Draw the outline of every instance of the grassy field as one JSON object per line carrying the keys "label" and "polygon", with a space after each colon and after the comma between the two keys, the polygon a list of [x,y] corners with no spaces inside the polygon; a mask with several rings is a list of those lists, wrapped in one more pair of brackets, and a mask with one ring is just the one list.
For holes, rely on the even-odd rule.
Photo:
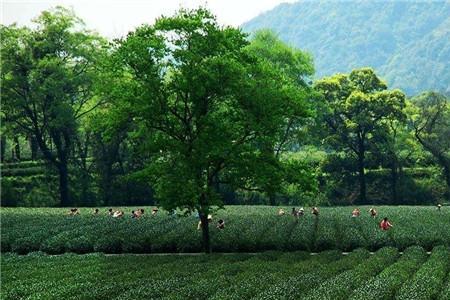
{"label": "grassy field", "polygon": [[435,247],[429,256],[422,247],[408,247],[401,256],[396,248],[384,247],[373,254],[364,249],[358,249],[345,256],[335,250],[321,252],[317,255],[311,255],[307,252],[268,252],[256,254],[223,254],[184,256],[174,255],[154,256],[128,255],[108,256],[100,253],[83,255],[67,254],[56,256],[48,256],[37,253],[21,256],[14,254],[1,255],[2,277],[1,299],[190,299],[381,299],[406,299],[411,300],[450,299],[450,279],[449,275],[450,259],[450,251],[448,247]]}
{"label": "grassy field", "polygon": [[[351,218],[352,207],[321,208],[319,218],[315,217],[308,212],[297,221],[291,215],[277,216],[278,207],[251,206],[230,206],[214,214],[214,222],[221,218],[226,221],[226,228],[221,231],[211,225],[212,247],[215,252],[255,252],[271,250],[315,252],[334,249],[350,251],[360,247],[373,251],[386,246],[393,246],[401,251],[412,245],[420,246],[429,251],[439,245],[450,246],[450,207],[443,207],[441,212],[434,207],[404,207],[385,206],[377,207],[379,214],[376,219],[371,218],[367,212],[369,207],[361,207],[362,215],[358,218]],[[0,208],[1,226],[1,252],[12,252],[23,254],[35,251],[41,251],[51,254],[59,254],[67,252],[84,253],[98,252],[109,253],[201,252],[201,232],[197,230],[197,220],[196,216],[182,217],[180,213],[175,216],[168,216],[166,212],[160,212],[156,217],[149,214],[151,208],[147,207],[147,213],[140,219],[132,219],[129,214],[132,208],[125,208],[126,216],[120,219],[115,219],[106,215],[106,208],[102,208],[100,215],[94,216],[91,208],[81,208],[81,214],[77,216],[66,216],[67,209],[57,208]],[[377,227],[383,216],[389,217],[395,227],[385,233]],[[284,208],[288,213],[290,208]]]}

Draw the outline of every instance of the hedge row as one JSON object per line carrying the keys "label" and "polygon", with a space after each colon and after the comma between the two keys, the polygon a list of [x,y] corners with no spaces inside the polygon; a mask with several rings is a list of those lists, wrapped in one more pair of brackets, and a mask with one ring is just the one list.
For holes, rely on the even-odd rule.
{"label": "hedge row", "polygon": [[412,279],[405,282],[396,296],[396,299],[401,300],[420,300],[437,299],[441,291],[440,287],[442,286],[450,268],[450,250],[445,247],[436,247],[433,251],[430,258],[422,266],[417,272]]}
{"label": "hedge row", "polygon": [[366,282],[396,261],[399,255],[398,250],[394,248],[387,247],[379,250],[372,256],[362,263],[350,270],[344,272],[330,279],[323,282],[310,292],[300,297],[302,299],[320,299],[324,300],[327,299],[332,300],[343,299],[347,299],[354,289],[364,285]]}
{"label": "hedge row", "polygon": [[[163,299],[336,299],[437,299],[448,299],[450,285],[444,279],[443,274],[448,273],[448,248],[436,247],[428,258],[423,248],[412,247],[405,250],[403,255],[399,257],[397,249],[383,248],[372,255],[367,250],[359,249],[347,255],[343,255],[338,251],[327,251],[314,255],[304,252],[267,252],[254,255],[246,254],[181,256],[177,255],[155,256],[139,256],[133,255],[107,256],[99,254],[48,256],[38,252],[23,256],[5,253],[1,257],[2,281],[0,299]],[[422,290],[434,289],[437,294]]]}
{"label": "hedge row", "polygon": [[[446,206],[439,212],[433,207],[377,207],[380,215],[374,219],[369,216],[367,207],[360,207],[363,213],[359,218],[351,218],[352,207],[323,208],[318,219],[309,213],[298,220],[289,215],[277,216],[277,207],[247,206],[227,207],[214,215],[214,220],[224,219],[227,227],[223,230],[218,230],[212,222],[211,227],[211,241],[214,252],[252,252],[272,250],[301,250],[312,252],[334,249],[349,251],[358,248],[365,248],[372,251],[388,246],[402,250],[414,245],[418,245],[430,250],[439,245],[450,246],[450,210]],[[32,209],[2,208],[0,212],[2,220],[1,251],[23,254],[35,251],[41,251],[52,254],[59,254],[67,252],[84,253],[94,252],[117,253],[201,252],[201,233],[197,228],[198,219],[194,216],[182,217],[180,211],[177,216],[168,216],[163,211],[157,216],[145,215],[140,219],[132,219],[129,214],[132,208],[121,208],[127,212],[126,218],[115,219],[106,215],[106,208],[101,210],[101,215],[93,216],[89,208],[82,208],[80,216],[68,216],[64,209]],[[378,224],[383,216],[388,216],[395,227],[385,233],[379,229]]]}
{"label": "hedge row", "polygon": [[423,248],[415,246],[405,250],[399,261],[384,270],[378,275],[370,280],[365,284],[354,291],[349,299],[355,300],[376,299],[393,299],[398,290],[411,276],[421,265],[425,260],[427,255]]}

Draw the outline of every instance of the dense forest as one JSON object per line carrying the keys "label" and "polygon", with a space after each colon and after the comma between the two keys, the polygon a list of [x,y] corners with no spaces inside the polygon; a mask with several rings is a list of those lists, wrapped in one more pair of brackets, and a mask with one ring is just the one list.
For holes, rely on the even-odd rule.
{"label": "dense forest", "polygon": [[296,47],[309,51],[314,56],[317,78],[339,72],[347,73],[356,68],[370,66],[393,88],[400,88],[409,96],[417,94],[424,90],[436,90],[450,95],[450,22],[450,1],[410,1],[400,0],[384,1],[358,0],[350,1],[300,1],[295,3],[281,4],[272,10],[260,15],[243,25],[243,29],[250,33],[258,29],[269,28],[277,32],[282,40]]}
{"label": "dense forest", "polygon": [[[450,200],[450,102],[444,94],[424,89],[448,90],[450,81],[448,32],[448,4],[434,2],[415,15],[414,29],[390,16],[402,12],[404,21],[417,12],[413,7],[425,4],[405,2],[363,4],[366,14],[358,13],[358,7],[332,3],[314,6],[313,2],[281,6],[247,24],[246,30],[264,26],[273,27],[280,35],[268,30],[260,30],[249,36],[237,28],[219,26],[208,10],[181,10],[171,17],[161,17],[152,25],[142,25],[123,38],[110,41],[84,28],[82,21],[69,10],[60,7],[43,13],[36,19],[35,27],[2,26],[1,73],[2,97],[1,118],[2,206],[41,206],[160,205],[169,210],[177,208],[197,209],[205,219],[211,205],[236,204],[334,205],[367,204],[433,204]],[[389,34],[395,42],[377,43],[377,49],[358,37],[364,36],[369,40],[386,40],[384,34]],[[424,54],[421,64],[401,50]],[[361,33],[339,25],[339,20],[360,28]],[[384,19],[364,15],[375,11],[384,11]],[[304,51],[282,42],[286,40],[312,52]],[[289,17],[303,15],[297,23]],[[330,18],[319,18],[324,9]],[[354,45],[341,38],[349,35]],[[433,37],[439,33],[441,37],[434,44]],[[364,29],[369,27],[374,31],[369,35]],[[354,68],[362,64],[374,67]],[[360,22],[349,21],[350,16]]]}

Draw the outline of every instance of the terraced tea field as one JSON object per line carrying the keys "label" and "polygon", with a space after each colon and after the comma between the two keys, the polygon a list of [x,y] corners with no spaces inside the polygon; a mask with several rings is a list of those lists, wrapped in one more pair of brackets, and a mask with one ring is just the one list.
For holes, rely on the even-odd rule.
{"label": "terraced tea field", "polygon": [[366,249],[357,249],[347,255],[342,255],[340,251],[332,250],[313,255],[307,252],[268,252],[256,254],[223,254],[183,256],[177,255],[152,256],[144,255],[118,255],[110,256],[99,254],[47,256],[37,253],[24,256],[13,254],[2,255],[1,261],[2,275],[1,299],[197,299],[376,299],[406,299],[411,300],[450,299],[450,251],[448,247],[435,247],[429,256],[422,247],[408,247],[401,256],[396,248],[384,247],[372,254]]}
{"label": "terraced tea field", "polygon": [[[216,222],[221,217],[227,224],[224,230],[216,230],[214,221],[211,227],[212,248],[216,252],[255,252],[271,250],[316,252],[334,249],[350,251],[360,247],[373,251],[388,246],[403,250],[410,246],[417,245],[429,251],[439,245],[450,246],[450,207],[444,206],[440,212],[435,207],[387,206],[377,207],[379,214],[375,220],[369,216],[368,207],[361,207],[362,215],[356,219],[351,217],[352,207],[321,208],[319,218],[314,217],[307,210],[305,215],[297,220],[288,214],[283,216],[277,216],[278,207],[250,206],[229,206],[213,215]],[[66,209],[56,208],[0,208],[0,215],[2,224],[1,239],[1,252],[12,252],[23,254],[35,251],[41,251],[51,254],[59,254],[67,252],[84,253],[98,252],[111,253],[201,252],[201,233],[197,228],[198,219],[194,216],[183,217],[180,212],[174,216],[168,216],[166,212],[161,212],[156,216],[149,215],[151,208],[146,207],[147,212],[141,219],[132,219],[129,214],[133,208],[123,208],[127,213],[125,217],[116,219],[106,215],[106,208],[101,208],[100,215],[94,216],[91,208],[81,208],[81,215],[68,217]],[[384,215],[390,219],[394,227],[386,232],[380,230],[378,224]],[[291,208],[283,207],[288,213]]]}
{"label": "terraced tea field", "polygon": [[[201,233],[196,229],[198,220],[195,216],[181,216],[181,212],[171,216],[161,211],[156,217],[146,213],[141,219],[132,219],[129,214],[116,220],[106,214],[106,208],[101,209],[100,215],[92,215],[92,208],[82,208],[79,216],[68,216],[64,208],[1,208],[1,299],[331,299],[450,299],[450,212],[447,206],[440,211],[433,207],[377,207],[379,214],[376,219],[369,217],[368,207],[361,207],[362,215],[356,219],[351,217],[352,207],[321,208],[319,218],[308,213],[297,220],[290,215],[278,216],[276,207],[249,206],[234,206],[218,211],[213,217],[215,221],[222,217],[226,222],[225,230],[219,230],[211,226],[212,243],[214,252],[236,252],[227,254],[199,255],[141,255],[127,254],[111,255],[107,253],[201,252]],[[378,223],[386,215],[395,226],[387,232],[379,230]],[[131,208],[123,208],[128,214]],[[351,252],[343,255],[342,250]]]}

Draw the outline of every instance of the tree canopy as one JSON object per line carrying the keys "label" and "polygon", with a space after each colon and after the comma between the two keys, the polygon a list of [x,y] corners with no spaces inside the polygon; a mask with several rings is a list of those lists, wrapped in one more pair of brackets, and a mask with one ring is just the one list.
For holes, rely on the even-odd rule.
{"label": "tree canopy", "polygon": [[85,28],[82,21],[69,10],[60,7],[41,13],[34,27],[2,26],[2,70],[1,145],[2,205],[13,206],[131,206],[156,205],[181,215],[198,212],[203,225],[204,249],[208,250],[208,215],[228,204],[310,205],[341,204],[437,204],[450,195],[448,153],[448,98],[432,91],[407,100],[403,91],[388,89],[388,85],[374,69],[366,67],[315,80],[312,53],[282,42],[283,34],[263,29],[249,36],[239,28],[220,25],[207,9],[181,10],[171,16],[161,17],[153,24],[144,24],[120,39],[109,42]]}
{"label": "tree canopy", "polygon": [[376,131],[382,131],[386,130],[387,120],[394,119],[398,119],[403,117],[403,109],[405,105],[405,95],[399,90],[388,91],[385,83],[378,78],[372,69],[367,68],[353,70],[350,74],[339,74],[319,80],[314,85],[316,90],[320,92],[325,102],[322,118],[327,125],[330,132],[329,140],[337,146],[344,150],[348,150],[355,155],[358,161],[358,168],[360,188],[360,202],[365,204],[366,200],[365,164],[367,148],[370,141]]}
{"label": "tree canopy", "polygon": [[[102,102],[94,97],[94,86],[98,72],[96,63],[101,59],[105,43],[103,39],[82,29],[83,22],[69,10],[59,7],[54,10],[43,12],[35,21],[36,29],[20,28],[14,25],[1,27],[2,43],[1,55],[2,77],[2,96],[4,100],[2,110],[5,116],[5,121],[14,124],[22,131],[33,136],[44,156],[59,171],[61,205],[71,205],[68,184],[68,161],[77,136],[77,131],[80,119],[98,106]],[[52,151],[53,145],[56,151]]]}
{"label": "tree canopy", "polygon": [[113,77],[123,79],[127,93],[120,98],[121,114],[132,122],[132,133],[141,141],[140,150],[148,154],[147,166],[136,175],[149,179],[156,192],[160,205],[169,210],[179,208],[199,211],[202,224],[205,250],[209,250],[208,216],[213,205],[222,206],[222,201],[216,189],[217,183],[224,182],[236,188],[257,189],[262,177],[269,181],[277,172],[277,160],[273,152],[281,133],[285,131],[285,120],[305,117],[309,114],[305,91],[296,81],[253,52],[244,34],[237,29],[219,26],[214,17],[204,9],[192,10],[180,10],[175,16],[159,18],[153,26],[142,26],[117,43],[116,57],[119,68]]}
{"label": "tree canopy", "polygon": [[448,186],[450,187],[450,104],[450,100],[442,94],[431,92],[425,92],[411,99],[413,105],[410,120],[413,126],[415,136],[424,149],[431,153],[441,167]]}

